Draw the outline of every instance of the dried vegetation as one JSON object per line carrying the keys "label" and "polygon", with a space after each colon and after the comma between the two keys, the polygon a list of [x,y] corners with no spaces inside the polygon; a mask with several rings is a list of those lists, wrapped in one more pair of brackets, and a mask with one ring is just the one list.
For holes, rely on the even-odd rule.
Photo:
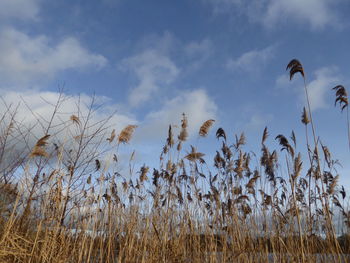
{"label": "dried vegetation", "polygon": [[[51,121],[42,130],[42,137],[30,144],[21,124],[16,121],[16,110],[8,106],[1,119],[0,150],[1,173],[0,186],[0,262],[9,262],[202,262],[348,262],[350,217],[348,196],[344,188],[338,184],[339,178],[336,168],[337,163],[326,146],[321,143],[316,134],[311,114],[306,82],[304,82],[308,102],[302,113],[301,121],[305,129],[307,155],[303,157],[297,147],[297,136],[292,132],[290,137],[280,134],[271,139],[267,127],[263,131],[260,156],[245,149],[246,140],[244,134],[230,138],[223,128],[218,128],[215,133],[219,146],[213,160],[193,146],[186,145],[188,137],[188,118],[183,114],[178,134],[174,135],[175,126],[169,126],[167,139],[160,156],[160,167],[151,169],[145,165],[135,172],[134,165],[135,152],[130,155],[128,172],[121,173],[118,167],[124,165],[119,159],[125,143],[129,143],[137,126],[129,125],[118,133],[108,125],[108,119],[93,122],[93,102],[86,115],[79,112],[57,126],[54,122],[61,102],[57,102]],[[344,87],[340,85],[334,88],[336,95],[335,103],[339,103],[342,111],[348,109],[347,93]],[[287,66],[291,80],[297,72],[304,78],[305,74],[301,63],[294,58]],[[5,158],[8,150],[20,141],[25,141],[26,156],[21,153],[13,154],[10,160]],[[198,137],[208,137],[214,125],[214,120],[209,119],[199,128]],[[311,127],[312,133],[310,144],[308,131]]]}

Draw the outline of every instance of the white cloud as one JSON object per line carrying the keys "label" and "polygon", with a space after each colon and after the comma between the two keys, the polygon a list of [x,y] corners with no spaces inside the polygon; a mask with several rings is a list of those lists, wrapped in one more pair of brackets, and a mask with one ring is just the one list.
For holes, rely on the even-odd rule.
{"label": "white cloud", "polygon": [[310,25],[314,29],[318,29],[330,24],[333,24],[337,21],[335,12],[331,5],[335,1],[325,0],[310,0],[306,1],[302,0],[271,0],[268,6],[264,17],[263,18],[263,22],[267,27],[271,27],[277,23],[282,22],[286,22],[288,18],[295,21],[293,22],[304,22]]}
{"label": "white cloud", "polygon": [[31,36],[12,28],[5,28],[0,33],[0,83],[2,86],[23,85],[30,85],[34,81],[51,78],[57,73],[65,70],[72,69],[82,70],[91,67],[99,68],[104,66],[108,62],[103,56],[91,53],[81,45],[79,41],[72,37],[67,37],[57,44],[53,44],[49,38],[43,35],[35,36]]}
{"label": "white cloud", "polygon": [[[28,125],[36,122],[36,116],[46,121],[50,119],[54,109],[53,105],[55,105],[59,99],[60,93],[56,92],[43,91],[29,90],[31,91],[21,92],[13,91],[7,92],[0,97],[8,104],[16,104],[20,103],[20,107],[18,109],[17,117],[23,124]],[[55,121],[60,122],[63,120],[69,120],[69,117],[73,114],[84,116],[86,116],[93,97],[83,94],[79,96],[72,96],[62,93],[61,95],[64,99],[59,108],[57,118]],[[118,106],[113,104],[109,98],[102,96],[96,96],[94,99],[96,104],[101,106],[94,114],[94,118],[96,121],[100,119],[101,120],[112,114]],[[126,114],[114,114],[110,122],[111,124],[121,126],[118,128],[123,128],[124,126],[137,122]],[[33,114],[28,114],[28,109],[25,103],[29,106]],[[0,108],[1,114],[5,110],[2,104]]]}
{"label": "white cloud", "polygon": [[203,122],[209,119],[216,119],[217,111],[217,107],[215,103],[208,95],[205,90],[199,89],[196,90],[184,92],[176,97],[165,101],[161,109],[148,114],[142,124],[140,124],[140,130],[139,135],[143,138],[153,139],[166,138],[169,125],[179,124],[184,112],[188,118],[188,131],[190,136],[197,134],[199,129]]}
{"label": "white cloud", "polygon": [[31,19],[29,20],[37,19],[37,18],[39,11],[39,2],[42,0],[1,0],[0,3],[0,20],[5,19],[14,18],[22,20]]}
{"label": "white cloud", "polygon": [[145,36],[139,41],[136,44],[136,48],[139,52],[137,53],[142,53],[139,51],[144,51],[148,49],[156,50],[160,53],[164,55],[168,55],[181,45],[181,42],[175,36],[175,35],[168,31],[165,31],[161,34],[149,34]]}
{"label": "white cloud", "polygon": [[129,70],[135,74],[138,80],[138,84],[135,88],[131,90],[129,97],[129,103],[134,107],[139,105],[149,100],[151,96],[161,88],[165,87],[173,82],[179,73],[179,69],[172,60],[161,52],[157,50],[153,49],[146,49],[146,50],[136,55],[129,58],[125,59],[123,64],[126,65]]}
{"label": "white cloud", "polygon": [[235,59],[229,59],[227,62],[227,68],[234,70],[253,71],[259,71],[269,60],[273,58],[275,49],[275,46],[270,46],[260,50],[255,49],[247,52],[243,54],[239,57]]}
{"label": "white cloud", "polygon": [[201,0],[204,2],[212,4],[215,13],[221,13],[230,11],[233,8],[237,6],[242,6],[243,3],[245,3],[241,0]]}
{"label": "white cloud", "polygon": [[313,29],[321,29],[328,25],[339,26],[337,15],[337,11],[334,7],[337,1],[331,0],[250,0],[246,1],[238,0],[203,0],[212,4],[213,4],[215,12],[234,12],[237,14],[242,14],[248,17],[250,21],[260,23],[269,28],[273,28],[282,24],[297,23],[307,24]]}
{"label": "white cloud", "polygon": [[267,112],[259,107],[257,104],[251,103],[250,104],[249,102],[244,105],[238,108],[239,113],[240,113],[235,123],[234,124],[235,129],[241,132],[244,132],[252,134],[256,133],[256,131],[258,131],[262,130],[265,126],[269,126],[269,122],[270,124],[274,119],[275,118],[274,114]]}
{"label": "white cloud", "polygon": [[329,104],[326,99],[327,98],[327,94],[336,84],[340,82],[339,76],[337,76],[335,68],[329,67],[325,67],[319,69],[315,71],[314,76],[315,74],[315,79],[311,81],[308,85],[308,90],[310,101],[310,105],[312,110],[318,110],[316,109],[326,108]]}
{"label": "white cloud", "polygon": [[211,52],[212,48],[212,44],[210,40],[208,39],[204,39],[204,40],[197,42],[198,41],[193,41],[189,43],[185,46],[185,52],[190,56],[195,56],[198,54],[207,54]]}
{"label": "white cloud", "polygon": [[[116,129],[117,135],[126,125],[133,124],[138,125],[131,143],[132,147],[140,154],[145,154],[142,160],[146,161],[154,162],[156,156],[146,151],[146,154],[144,149],[161,150],[161,144],[166,138],[169,124],[179,125],[182,117],[182,113],[185,113],[188,118],[188,131],[190,136],[195,136],[203,122],[209,119],[216,119],[217,115],[217,106],[204,90],[198,89],[199,90],[188,91],[164,102],[160,109],[147,114],[143,120],[137,120],[131,114],[125,113],[120,113],[114,114],[107,124],[110,128],[105,131],[103,142],[109,136],[112,129]],[[26,138],[19,136],[16,143],[10,145],[11,151],[7,151],[7,155],[4,158],[5,162],[0,166],[0,171],[6,166],[9,160],[13,160],[13,156],[23,155],[29,152],[37,140],[45,134],[44,128],[45,128],[52,115],[55,104],[59,98],[59,93],[53,92],[36,91],[35,90],[23,92],[8,92],[2,95],[2,99],[7,105],[11,104],[15,105],[20,101],[25,101],[30,106],[31,112],[27,109],[26,105],[22,102],[17,113],[16,119],[22,128]],[[70,119],[71,114],[75,114],[82,120],[87,116],[88,108],[92,98],[86,95],[76,96],[68,96],[64,94],[62,96],[67,96],[59,108],[57,116],[53,119],[52,126],[48,133],[52,135],[50,139],[50,146],[54,142],[66,143],[70,147],[74,148],[74,139],[72,142],[72,136],[78,134],[75,126]],[[95,111],[91,120],[90,124],[99,122],[112,114],[117,107],[108,98],[100,96],[96,98],[97,104],[101,106]],[[2,115],[6,110],[3,103],[0,103],[0,114]],[[130,149],[123,147],[121,154],[126,154]],[[96,127],[89,128],[89,134],[93,133]],[[69,134],[64,130],[63,126],[69,127]],[[38,118],[44,126],[43,128],[38,122]],[[174,133],[179,132],[174,125]]]}
{"label": "white cloud", "polygon": [[[49,149],[54,147],[52,145],[53,142],[73,148],[75,147],[75,141],[73,136],[81,135],[75,124],[70,120],[70,116],[74,114],[84,123],[87,118],[89,124],[86,129],[86,134],[94,134],[97,129],[105,122],[106,130],[102,130],[99,136],[102,136],[102,142],[106,142],[106,138],[110,136],[112,129],[115,129],[117,134],[126,126],[130,124],[136,124],[137,120],[127,113],[115,113],[117,106],[112,103],[110,99],[102,96],[95,97],[95,105],[93,109],[93,113],[88,117],[89,107],[91,105],[92,97],[87,95],[75,96],[69,96],[65,94],[61,94],[63,98],[55,116],[52,120],[51,119],[54,111],[54,107],[60,98],[60,93],[56,92],[32,91],[18,92],[13,91],[2,94],[0,104],[0,116],[7,116],[0,123],[0,131],[2,134],[9,123],[10,112],[15,112],[16,106],[19,105],[16,111],[15,120],[15,124],[5,151],[5,155],[0,163],[0,171],[7,167],[9,163],[13,162],[14,158],[25,157],[31,150],[38,139],[45,135],[49,122],[51,121],[51,127],[47,133],[51,135]],[[99,138],[97,138],[88,145],[94,147]],[[7,110],[10,104],[12,105],[11,110]]]}
{"label": "white cloud", "polygon": [[289,75],[287,74],[282,74],[284,75],[280,75],[276,80],[276,88],[280,89],[281,88],[285,88],[291,85],[290,82]]}
{"label": "white cloud", "polygon": [[[325,67],[315,70],[313,74],[314,78],[307,84],[307,86],[310,102],[311,110],[315,111],[316,110],[329,107],[329,103],[328,94],[335,85],[342,82],[340,77],[337,73],[337,69],[334,67]],[[296,80],[290,81],[288,73],[280,76],[276,80],[276,87],[290,90],[291,89],[299,94],[300,102],[305,106],[306,102],[304,86],[299,84],[295,84]],[[299,77],[298,73],[294,78]]]}
{"label": "white cloud", "polygon": [[[193,70],[196,70],[204,65],[213,52],[213,45],[211,40],[207,38],[199,41],[193,41],[184,43],[179,40],[170,33],[166,31],[161,35],[153,34],[147,36],[138,43],[135,55],[125,58],[120,65],[121,70],[127,69],[136,79],[136,84],[129,92],[128,104],[132,107],[137,107],[142,105],[151,99],[153,95],[165,94],[161,92],[174,84],[178,78],[180,73],[184,76]],[[181,63],[182,68],[179,68],[176,62]]]}
{"label": "white cloud", "polygon": [[262,128],[267,125],[267,124],[273,120],[273,115],[271,114],[267,114],[260,112],[255,112],[248,118],[250,118],[248,122],[246,123],[245,128],[245,129],[249,130],[252,129],[256,130]]}
{"label": "white cloud", "polygon": [[210,39],[204,39],[201,41],[193,41],[187,44],[184,48],[186,56],[190,59],[190,63],[189,67],[194,70],[200,68],[208,59],[212,54],[213,52],[213,45]]}

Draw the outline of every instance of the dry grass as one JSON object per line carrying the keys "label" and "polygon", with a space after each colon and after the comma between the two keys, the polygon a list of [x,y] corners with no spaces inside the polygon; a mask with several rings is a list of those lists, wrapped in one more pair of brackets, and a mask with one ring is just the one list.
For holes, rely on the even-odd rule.
{"label": "dry grass", "polygon": [[[128,125],[128,126],[124,128],[121,132],[118,137],[118,143],[127,143],[131,140],[132,136],[132,135],[134,131],[137,126],[135,125]],[[113,131],[110,140],[111,141],[112,141],[113,133]]]}
{"label": "dry grass", "polygon": [[[167,139],[160,157],[160,168],[151,169],[144,164],[136,173],[133,166],[134,152],[129,159],[129,173],[119,174],[121,143],[130,143],[136,125],[129,125],[117,136],[114,130],[107,126],[108,120],[93,122],[92,111],[85,114],[71,115],[70,120],[73,125],[63,122],[62,126],[48,122],[48,126],[43,128],[43,135],[60,127],[58,132],[43,136],[31,148],[27,136],[22,137],[29,149],[25,158],[7,165],[9,173],[4,170],[0,182],[0,262],[199,262],[348,262],[350,217],[347,192],[338,184],[339,176],[334,167],[336,163],[327,147],[319,143],[314,132],[314,145],[310,145],[308,138],[308,125],[314,125],[309,109],[304,108],[301,121],[306,127],[306,162],[296,148],[296,136],[293,131],[290,138],[281,134],[274,139],[279,143],[278,149],[271,149],[268,128],[263,131],[260,156],[245,149],[245,137],[243,133],[231,139],[222,128],[217,128],[216,135],[220,146],[214,157],[214,164],[193,146],[184,145],[188,137],[188,119],[183,115],[180,132],[175,136],[170,125]],[[4,116],[1,120],[1,160],[8,141],[19,134],[24,134],[22,127],[13,125],[15,119]],[[305,75],[300,61],[292,60],[288,67],[291,80],[296,72]],[[215,120],[207,120],[199,129],[198,136],[206,137],[213,125]],[[338,88],[336,102],[340,102],[343,111],[346,94],[345,88],[340,93]],[[53,114],[53,120],[60,106],[58,101]],[[181,149],[186,146],[190,151],[185,153]]]}

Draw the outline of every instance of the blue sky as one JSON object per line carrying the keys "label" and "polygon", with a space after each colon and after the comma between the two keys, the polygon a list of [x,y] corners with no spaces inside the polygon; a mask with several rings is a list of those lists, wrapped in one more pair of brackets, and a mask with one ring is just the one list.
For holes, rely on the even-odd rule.
{"label": "blue sky", "polygon": [[[269,126],[272,144],[278,147],[272,138],[281,133],[288,135],[294,130],[303,147],[304,128],[300,121],[301,110],[305,102],[302,78],[298,76],[290,83],[285,68],[291,58],[298,58],[303,64],[306,74],[317,132],[343,166],[341,182],[349,187],[350,155],[347,145],[345,115],[333,106],[334,96],[331,88],[338,84],[350,87],[350,44],[350,2],[346,0],[171,0],[115,0],[85,1],[0,0],[0,82],[1,96],[8,102],[18,102],[21,98],[30,103],[32,109],[45,115],[48,106],[41,98],[54,102],[58,95],[58,87],[64,86],[65,93],[72,96],[71,105],[72,110],[79,93],[87,100],[95,92],[103,106],[98,110],[97,119],[117,109],[114,124],[117,130],[128,124],[138,124],[134,145],[140,153],[140,160],[151,152],[159,153],[161,143],[165,140],[168,124],[178,124],[183,111],[188,115],[191,134],[195,137],[201,123],[208,119],[216,119],[215,129],[222,126],[231,135],[244,131],[248,138],[248,148],[257,151],[263,128]],[[211,137],[200,146],[203,151],[218,148],[212,131]],[[20,114],[27,118],[24,110]]]}

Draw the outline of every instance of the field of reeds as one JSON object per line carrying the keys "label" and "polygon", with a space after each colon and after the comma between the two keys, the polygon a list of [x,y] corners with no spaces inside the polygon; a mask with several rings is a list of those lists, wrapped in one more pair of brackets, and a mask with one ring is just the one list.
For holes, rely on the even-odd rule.
{"label": "field of reeds", "polygon": [[[132,144],[132,136],[137,126],[131,124],[118,132],[109,126],[109,118],[96,121],[93,117],[95,109],[93,101],[84,114],[77,107],[77,113],[60,116],[63,97],[54,104],[51,119],[44,120],[28,110],[37,117],[37,122],[29,127],[17,119],[16,108],[3,102],[4,110],[0,119],[0,262],[69,262],[73,263],[80,262],[233,262],[350,262],[350,244],[349,232],[350,224],[349,198],[344,188],[338,184],[339,176],[335,168],[337,163],[326,146],[321,143],[316,132],[310,108],[307,86],[305,81],[306,105],[302,113],[300,125],[305,125],[305,137],[306,145],[297,146],[307,154],[303,157],[296,148],[297,134],[271,136],[267,127],[261,132],[261,152],[255,153],[245,149],[245,135],[230,136],[223,128],[213,128],[214,120],[206,120],[198,130],[198,137],[205,137],[210,133],[216,133],[218,149],[215,153],[201,153],[200,146],[202,139],[192,146],[187,143],[188,136],[187,129],[188,123],[186,115],[180,116],[178,133],[170,124],[164,147],[160,150],[159,167],[150,167],[146,164],[135,171],[133,167],[134,152],[124,166],[131,168],[119,170],[121,163],[126,161],[119,156],[126,144]],[[345,88],[339,85],[334,88],[336,105],[348,115],[348,100]],[[304,77],[304,70],[299,60],[292,60],[287,67],[291,77]],[[269,141],[277,141],[280,146],[275,149],[271,149]],[[15,150],[19,144],[24,145],[22,151]],[[36,136],[34,144],[29,139]],[[214,160],[208,159],[213,154]]]}

